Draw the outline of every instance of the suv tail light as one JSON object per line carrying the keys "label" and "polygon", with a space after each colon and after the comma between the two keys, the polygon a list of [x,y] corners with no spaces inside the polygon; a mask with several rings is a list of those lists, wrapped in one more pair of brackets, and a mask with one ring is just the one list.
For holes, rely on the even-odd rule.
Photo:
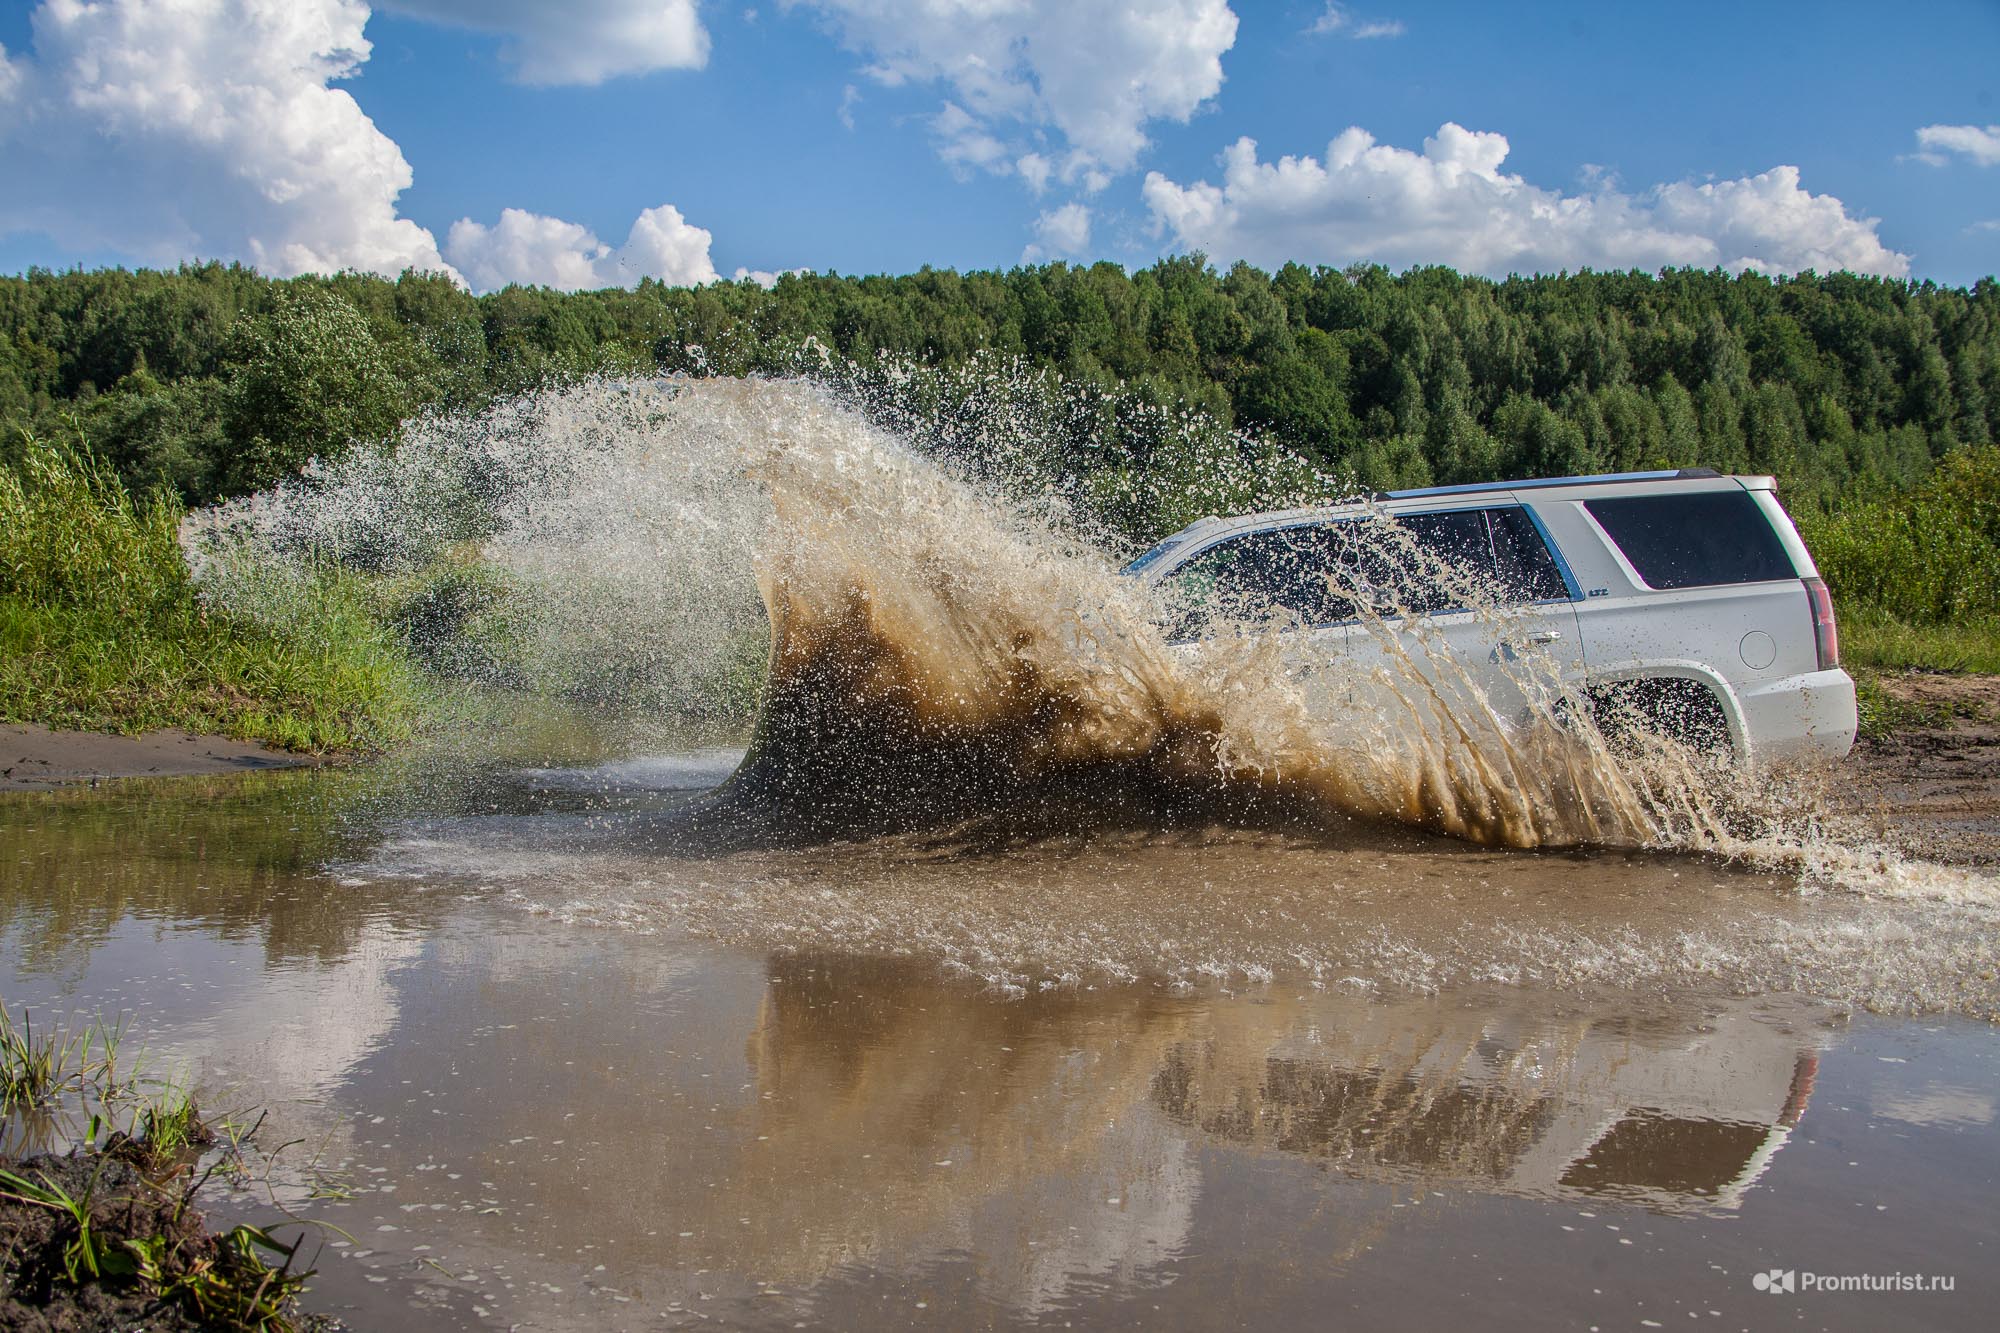
{"label": "suv tail light", "polygon": [[1839,666],[1839,643],[1834,611],[1829,591],[1824,581],[1816,576],[1802,580],[1809,598],[1819,670],[1829,670]]}

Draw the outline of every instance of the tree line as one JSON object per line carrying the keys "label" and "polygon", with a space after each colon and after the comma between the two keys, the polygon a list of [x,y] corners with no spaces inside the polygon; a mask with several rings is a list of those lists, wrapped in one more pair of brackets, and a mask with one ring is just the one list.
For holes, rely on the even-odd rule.
{"label": "tree line", "polygon": [[[259,489],[313,458],[386,437],[417,413],[467,411],[533,387],[599,373],[787,374],[820,358],[954,368],[988,357],[1052,373],[1064,383],[1175,411],[1190,408],[1373,488],[1692,465],[1778,475],[1792,507],[1823,510],[1915,486],[1949,453],[2000,439],[2000,283],[1987,277],[1968,289],[1842,273],[1778,278],[1716,271],[1592,272],[1491,281],[1441,268],[1215,267],[1189,254],[1130,273],[1112,263],[866,277],[787,273],[769,290],[750,282],[573,293],[515,286],[477,298],[439,274],[269,279],[241,266],[206,263],[170,271],[83,270],[0,277],[0,454],[16,457],[24,434],[79,436],[136,491],[161,486],[194,505]],[[1144,441],[1120,439],[1078,466],[1144,468]]]}

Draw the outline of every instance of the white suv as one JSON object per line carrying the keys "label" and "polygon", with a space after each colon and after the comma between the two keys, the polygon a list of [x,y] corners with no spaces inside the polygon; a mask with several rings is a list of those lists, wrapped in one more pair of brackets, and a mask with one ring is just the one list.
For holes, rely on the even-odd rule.
{"label": "white suv", "polygon": [[1649,726],[1759,762],[1807,751],[1842,756],[1852,747],[1857,725],[1854,684],[1840,667],[1831,598],[1768,477],[1723,476],[1705,468],[1393,491],[1369,503],[1200,520],[1133,561],[1125,571],[1157,587],[1180,616],[1177,638],[1200,635],[1218,611],[1233,619],[1276,614],[1288,630],[1284,656],[1292,671],[1308,675],[1341,659],[1363,666],[1389,652],[1408,657],[1433,676],[1445,658],[1481,689],[1502,719],[1525,720],[1534,678],[1607,717],[1635,710]]}

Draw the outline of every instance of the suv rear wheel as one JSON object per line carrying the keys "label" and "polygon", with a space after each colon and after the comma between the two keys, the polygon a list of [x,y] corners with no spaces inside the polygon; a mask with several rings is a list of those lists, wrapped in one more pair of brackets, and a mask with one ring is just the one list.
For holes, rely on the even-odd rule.
{"label": "suv rear wheel", "polygon": [[1672,676],[1596,683],[1586,688],[1586,696],[1593,718],[1607,739],[1618,745],[1631,745],[1642,733],[1668,738],[1705,753],[1728,755],[1733,750],[1726,712],[1712,690],[1700,681]]}

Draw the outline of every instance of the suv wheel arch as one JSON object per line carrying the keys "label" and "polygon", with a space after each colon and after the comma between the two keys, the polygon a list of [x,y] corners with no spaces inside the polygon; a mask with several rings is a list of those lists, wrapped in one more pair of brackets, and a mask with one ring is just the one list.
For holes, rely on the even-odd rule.
{"label": "suv wheel arch", "polygon": [[1728,689],[1698,673],[1679,672],[1642,674],[1590,679],[1583,687],[1584,703],[1607,738],[1617,744],[1639,730],[1666,737],[1705,752],[1742,757],[1745,738]]}

